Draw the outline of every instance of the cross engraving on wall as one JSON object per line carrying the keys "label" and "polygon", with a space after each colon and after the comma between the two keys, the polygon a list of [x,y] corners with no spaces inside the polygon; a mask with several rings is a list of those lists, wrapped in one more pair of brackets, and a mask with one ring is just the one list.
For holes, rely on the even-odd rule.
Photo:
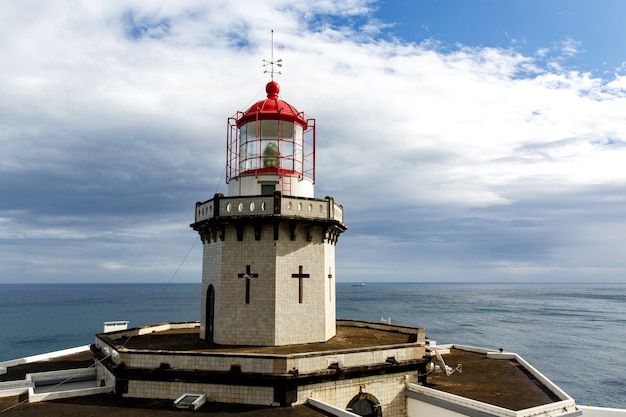
{"label": "cross engraving on wall", "polygon": [[303,267],[301,264],[299,267],[299,272],[295,274],[292,274],[292,278],[298,278],[299,280],[299,303],[303,303],[303,279],[306,278],[310,278],[310,274],[304,274],[303,271]]}
{"label": "cross engraving on wall", "polygon": [[258,274],[256,273],[251,273],[251,269],[250,265],[246,265],[246,271],[247,272],[238,274],[238,278],[244,278],[245,280],[245,304],[249,304],[250,302],[250,280],[253,278],[258,278]]}

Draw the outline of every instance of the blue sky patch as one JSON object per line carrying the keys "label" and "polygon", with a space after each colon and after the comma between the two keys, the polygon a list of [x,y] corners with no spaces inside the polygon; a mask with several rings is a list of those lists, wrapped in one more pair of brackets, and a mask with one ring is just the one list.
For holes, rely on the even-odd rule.
{"label": "blue sky patch", "polygon": [[129,39],[137,40],[145,38],[160,39],[166,36],[169,32],[171,28],[170,19],[166,18],[160,18],[148,16],[137,16],[134,11],[130,10],[123,14],[122,20],[125,34]]}

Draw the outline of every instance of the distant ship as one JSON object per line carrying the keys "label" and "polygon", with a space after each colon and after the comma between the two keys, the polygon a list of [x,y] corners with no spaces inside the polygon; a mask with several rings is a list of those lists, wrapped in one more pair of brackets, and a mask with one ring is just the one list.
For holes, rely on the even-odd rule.
{"label": "distant ship", "polygon": [[352,284],[352,287],[364,287],[367,285],[364,283],[356,283]]}

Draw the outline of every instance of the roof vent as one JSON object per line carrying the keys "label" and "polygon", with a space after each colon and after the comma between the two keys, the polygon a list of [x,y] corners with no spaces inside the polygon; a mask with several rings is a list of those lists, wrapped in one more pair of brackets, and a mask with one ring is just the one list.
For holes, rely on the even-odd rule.
{"label": "roof vent", "polygon": [[191,411],[196,410],[202,406],[206,401],[206,396],[203,394],[195,394],[185,393],[174,401],[174,407],[178,409],[191,410]]}

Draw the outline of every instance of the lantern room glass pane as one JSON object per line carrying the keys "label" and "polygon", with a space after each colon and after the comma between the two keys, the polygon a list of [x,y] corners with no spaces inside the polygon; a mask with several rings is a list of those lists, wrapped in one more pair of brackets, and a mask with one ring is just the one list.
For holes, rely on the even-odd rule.
{"label": "lantern room glass pane", "polygon": [[298,172],[303,172],[303,127],[299,125],[295,125],[294,140],[294,170]]}
{"label": "lantern room glass pane", "polygon": [[250,122],[243,126],[243,132],[245,133],[246,137],[252,140],[256,137],[256,122]]}
{"label": "lantern room glass pane", "polygon": [[259,162],[259,142],[256,136],[256,122],[252,122],[246,124],[240,128],[239,164],[241,172],[258,168]]}
{"label": "lantern room glass pane", "polygon": [[282,122],[282,127],[281,131],[282,135],[281,134],[282,138],[289,139],[293,138],[294,132],[294,123],[288,122]]}
{"label": "lantern room glass pane", "polygon": [[288,139],[281,142],[280,157],[281,155],[281,168],[289,170],[294,170],[294,149],[293,151],[294,145],[292,139]]}
{"label": "lantern room glass pane", "polygon": [[255,141],[247,142],[246,170],[247,169],[253,169],[257,168],[257,161],[258,155],[257,144]]}
{"label": "lantern room glass pane", "polygon": [[268,138],[278,138],[278,134],[279,130],[278,131],[279,121],[277,120],[263,120],[261,123],[261,137],[265,139]]}
{"label": "lantern room glass pane", "polygon": [[303,137],[303,127],[299,125],[295,125],[294,139],[301,141]]}

